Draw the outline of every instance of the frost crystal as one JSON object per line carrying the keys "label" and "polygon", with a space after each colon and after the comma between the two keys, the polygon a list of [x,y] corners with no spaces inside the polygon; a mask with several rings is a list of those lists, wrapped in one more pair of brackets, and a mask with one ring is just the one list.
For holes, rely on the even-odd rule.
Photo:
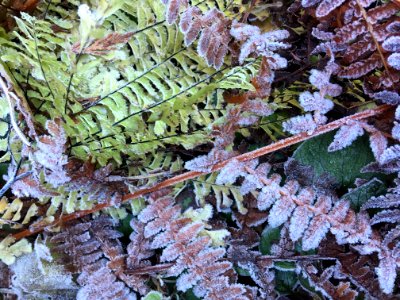
{"label": "frost crystal", "polygon": [[268,116],[274,113],[275,109],[274,109],[273,105],[264,102],[263,100],[259,99],[253,99],[255,100],[250,100],[245,102],[242,106],[242,110],[250,112],[253,113],[259,116]]}
{"label": "frost crystal", "polygon": [[268,221],[271,227],[277,227],[281,225],[286,222],[295,208],[296,206],[292,200],[292,198],[291,200],[292,195],[289,195],[285,196],[281,196],[275,203],[271,209],[269,213]]}
{"label": "frost crystal", "polygon": [[379,161],[386,148],[387,148],[388,142],[386,138],[380,131],[376,131],[370,135],[370,146],[372,151],[374,155],[376,160]]}
{"label": "frost crystal", "polygon": [[380,163],[383,164],[387,163],[400,158],[400,145],[395,145],[386,149],[383,153],[380,158]]}
{"label": "frost crystal", "polygon": [[241,195],[245,195],[251,191],[256,189],[260,189],[263,188],[264,184],[261,179],[263,179],[268,182],[267,176],[271,168],[271,166],[267,163],[262,163],[264,164],[261,164],[254,170],[254,174],[250,174],[246,175],[242,185],[241,185],[240,189]]}
{"label": "frost crystal", "polygon": [[298,206],[295,210],[292,217],[291,218],[289,228],[289,232],[290,238],[294,241],[296,241],[301,238],[301,237],[308,226],[310,220],[313,214],[313,213],[309,211],[307,207],[302,206]]}
{"label": "frost crystal", "polygon": [[378,268],[376,268],[376,272],[378,276],[379,283],[381,288],[386,294],[390,294],[393,290],[395,285],[396,273],[396,262],[394,258],[390,257],[386,257],[380,261]]}
{"label": "frost crystal", "polygon": [[349,125],[345,125],[340,128],[335,135],[334,140],[328,147],[328,151],[332,152],[335,151],[342,149],[352,144],[358,137],[363,135],[364,131],[362,126],[357,122],[352,123],[354,124]]}
{"label": "frost crystal", "polygon": [[254,169],[258,163],[258,161],[254,160],[246,162],[241,162],[236,159],[232,159],[222,168],[219,174],[216,179],[216,184],[233,184],[239,176],[245,176],[247,175],[246,168],[247,167],[251,169]]}
{"label": "frost crystal", "polygon": [[[327,118],[324,114],[331,110],[334,106],[332,101],[325,96],[335,97],[341,94],[342,89],[339,85],[330,83],[330,77],[332,73],[336,72],[338,67],[334,62],[334,58],[333,55],[323,71],[320,71],[315,69],[311,70],[309,78],[310,83],[318,89],[320,90],[312,94],[308,91],[301,93],[299,97],[299,102],[306,112],[315,112],[312,114],[307,114],[304,116],[300,116],[294,117],[283,123],[283,129],[291,134],[295,134],[303,132],[307,132],[310,134],[320,125],[327,123]],[[332,49],[328,48],[329,52],[332,53]]]}
{"label": "frost crystal", "polygon": [[299,97],[299,102],[306,112],[315,111],[319,111],[324,114],[331,110],[333,107],[333,102],[329,99],[322,97],[319,92],[314,92],[312,95],[310,92],[306,91],[306,92],[301,93]]}
{"label": "frost crystal", "polygon": [[[330,79],[331,73],[326,71],[321,71],[314,69],[313,69],[309,78],[310,83],[314,86],[328,95],[334,97],[336,97],[340,95],[342,91],[342,89],[339,85],[330,83]],[[331,66],[329,65],[329,63],[327,67]]]}
{"label": "frost crystal", "polygon": [[[288,31],[284,30],[276,30],[262,34],[259,28],[255,26],[246,24],[240,23],[235,20],[232,24],[231,28],[230,33],[234,38],[240,41],[244,41],[244,44],[242,45],[239,60],[240,63],[243,63],[244,61],[250,54],[255,53],[258,55],[268,57],[273,57],[278,56],[273,52],[282,49],[286,49],[290,47],[290,45],[286,43],[280,42],[285,39],[289,36]],[[286,60],[279,56],[280,63],[275,66],[286,66]]]}
{"label": "frost crystal", "polygon": [[322,239],[324,238],[328,231],[330,226],[329,222],[325,219],[325,216],[321,215],[320,216],[316,216],[311,222],[309,227],[305,233],[303,238],[302,241],[303,242],[302,247],[305,251],[317,248],[317,247]]}
{"label": "frost crystal", "polygon": [[393,67],[394,69],[399,70],[400,70],[400,53],[393,53],[388,57],[388,61],[389,65]]}
{"label": "frost crystal", "polygon": [[311,114],[307,114],[303,116],[298,116],[290,119],[282,124],[284,130],[292,134],[296,134],[304,132],[312,133],[317,127],[317,125],[314,120]]}
{"label": "frost crystal", "polygon": [[395,92],[389,91],[380,91],[382,92],[373,93],[372,96],[374,99],[382,101],[384,103],[392,105],[396,105],[400,104],[400,95]]}
{"label": "frost crystal", "polygon": [[382,47],[387,51],[392,52],[400,52],[400,36],[392,36],[388,38],[382,43]]}
{"label": "frost crystal", "polygon": [[392,134],[393,138],[394,138],[400,141],[400,124],[398,122],[394,122],[394,127],[392,129]]}

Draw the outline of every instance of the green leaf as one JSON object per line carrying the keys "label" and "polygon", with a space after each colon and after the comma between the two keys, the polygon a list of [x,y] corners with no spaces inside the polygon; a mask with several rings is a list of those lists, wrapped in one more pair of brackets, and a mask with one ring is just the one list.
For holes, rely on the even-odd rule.
{"label": "green leaf", "polygon": [[260,251],[263,255],[267,255],[270,254],[271,247],[274,243],[279,241],[280,237],[280,227],[274,228],[268,226],[263,230],[262,234],[259,247]]}
{"label": "green leaf", "polygon": [[0,163],[0,183],[4,183],[5,182],[3,178],[3,175],[7,174],[8,169],[8,165],[10,164],[7,163]]}
{"label": "green leaf", "polygon": [[123,233],[125,237],[129,237],[129,236],[132,232],[133,231],[130,225],[130,221],[131,221],[133,217],[132,215],[129,215],[120,221],[120,225],[117,229],[119,232]]}
{"label": "green leaf", "polygon": [[296,273],[294,272],[289,272],[285,271],[275,270],[275,278],[276,290],[281,293],[284,294],[288,294],[292,292],[296,286],[298,281],[298,277]]}
{"label": "green leaf", "polygon": [[296,267],[296,266],[295,262],[289,261],[280,261],[278,262],[274,262],[274,266],[281,271],[294,271]]}
{"label": "green leaf", "polygon": [[5,264],[10,265],[14,263],[16,259],[16,257],[32,252],[32,247],[30,243],[29,243],[27,239],[22,239],[16,242],[14,238],[10,236],[9,236],[5,238],[0,242],[0,260],[4,262]]}
{"label": "green leaf", "polygon": [[328,147],[333,140],[335,132],[332,132],[313,138],[305,142],[303,142],[295,152],[293,157],[299,162],[304,165],[312,166],[317,177],[329,175],[336,179],[338,184],[343,187],[347,187],[351,186],[356,178],[370,179],[377,174],[371,173],[361,173],[360,170],[369,163],[375,160],[369,146],[368,137],[365,135],[358,139],[350,146],[342,150],[333,152],[328,152]]}
{"label": "green leaf", "polygon": [[162,133],[163,135],[166,129],[166,125],[167,127],[166,123],[160,120],[158,120],[155,122],[154,129],[154,133],[158,136],[162,135]]}
{"label": "green leaf", "polygon": [[299,276],[298,279],[301,286],[304,290],[312,294],[313,298],[313,299],[317,300],[321,299],[325,299],[320,292],[316,290],[315,286],[313,286],[309,279],[307,277]]}
{"label": "green leaf", "polygon": [[189,300],[200,300],[200,298],[196,297],[194,294],[192,289],[190,289],[183,295],[182,299]]}
{"label": "green leaf", "polygon": [[162,300],[163,298],[161,293],[156,291],[150,291],[147,295],[142,298],[142,300]]}
{"label": "green leaf", "polygon": [[246,277],[250,276],[250,272],[247,270],[238,266],[236,267],[235,268],[236,272],[241,276],[246,276]]}
{"label": "green leaf", "polygon": [[302,241],[300,240],[295,242],[295,251],[302,255],[313,255],[317,253],[316,249],[312,249],[305,251],[303,249],[302,245]]}
{"label": "green leaf", "polygon": [[359,211],[360,207],[373,196],[378,196],[385,193],[386,189],[382,181],[375,178],[357,188],[353,189],[342,197],[343,201],[344,200],[350,201],[351,206],[353,210]]}

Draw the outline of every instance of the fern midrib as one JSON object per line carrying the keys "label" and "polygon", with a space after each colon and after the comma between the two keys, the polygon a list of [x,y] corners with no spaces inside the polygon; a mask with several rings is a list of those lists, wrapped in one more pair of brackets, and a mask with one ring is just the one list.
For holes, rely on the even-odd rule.
{"label": "fern midrib", "polygon": [[368,30],[370,33],[373,41],[376,46],[377,50],[384,67],[386,72],[390,78],[392,82],[396,82],[395,81],[392,77],[390,70],[388,66],[385,58],[380,45],[376,38],[375,37],[373,27],[371,23],[369,22],[368,21],[368,16],[366,11],[362,5],[361,6],[360,0],[356,0],[357,4],[359,7],[361,11],[363,17],[367,25]]}

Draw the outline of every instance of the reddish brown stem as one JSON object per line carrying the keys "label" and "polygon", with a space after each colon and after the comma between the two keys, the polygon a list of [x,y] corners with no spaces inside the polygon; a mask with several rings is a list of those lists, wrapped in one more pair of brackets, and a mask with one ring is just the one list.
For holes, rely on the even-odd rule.
{"label": "reddish brown stem", "polygon": [[[381,106],[354,114],[321,126],[316,129],[312,134],[305,133],[301,133],[279,141],[269,145],[244,154],[239,155],[218,163],[211,169],[210,173],[220,170],[222,168],[233,159],[236,159],[240,161],[246,161],[254,159],[266,154],[271,153],[289,146],[293,145],[311,138],[337,129],[351,120],[361,120],[378,115],[390,109],[393,106],[387,105],[381,105]],[[133,193],[125,195],[121,201],[124,202],[137,198],[149,193],[154,192],[197,177],[209,173],[194,171],[190,171],[163,181],[150,188],[146,188],[140,189]],[[103,204],[99,204],[88,210],[79,211],[71,214],[62,216],[60,219],[44,226],[31,229],[24,230],[12,236],[17,240],[41,232],[46,226],[53,226],[67,222],[101,210],[111,206],[114,204],[108,203]]]}
{"label": "reddish brown stem", "polygon": [[133,269],[129,269],[125,271],[126,274],[135,275],[144,275],[158,273],[167,270],[175,265],[174,263],[167,263],[165,264],[161,264],[153,266],[149,266],[141,267]]}

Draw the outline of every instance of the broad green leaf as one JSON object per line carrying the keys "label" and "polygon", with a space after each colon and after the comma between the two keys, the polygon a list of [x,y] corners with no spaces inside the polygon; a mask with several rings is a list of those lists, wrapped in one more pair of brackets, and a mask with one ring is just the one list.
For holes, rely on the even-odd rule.
{"label": "broad green leaf", "polygon": [[273,228],[269,226],[268,226],[263,230],[262,234],[259,247],[260,251],[263,255],[267,255],[270,254],[271,246],[275,243],[279,241],[280,237],[280,227]]}
{"label": "broad green leaf", "polygon": [[321,300],[325,299],[320,292],[316,290],[315,286],[313,286],[309,279],[305,277],[301,276],[299,276],[298,279],[300,286],[306,291],[310,293],[312,293],[313,299],[317,300]]}
{"label": "broad green leaf", "polygon": [[375,160],[369,145],[368,137],[365,135],[359,138],[350,146],[342,150],[333,152],[328,152],[328,147],[333,140],[335,132],[332,132],[315,137],[305,142],[303,142],[295,152],[293,156],[297,161],[304,165],[312,166],[314,170],[315,176],[319,177],[327,174],[335,178],[338,184],[343,187],[347,187],[352,186],[356,178],[370,179],[376,174],[370,173],[361,173],[362,167]]}
{"label": "broad green leaf", "polygon": [[236,267],[235,268],[235,269],[238,274],[238,275],[248,277],[246,276],[250,276],[250,272],[247,270],[238,266]]}
{"label": "broad green leaf", "polygon": [[382,181],[375,178],[362,185],[352,190],[343,196],[342,199],[350,201],[351,206],[354,210],[359,211],[360,207],[373,196],[378,196],[384,193],[386,189]]}

